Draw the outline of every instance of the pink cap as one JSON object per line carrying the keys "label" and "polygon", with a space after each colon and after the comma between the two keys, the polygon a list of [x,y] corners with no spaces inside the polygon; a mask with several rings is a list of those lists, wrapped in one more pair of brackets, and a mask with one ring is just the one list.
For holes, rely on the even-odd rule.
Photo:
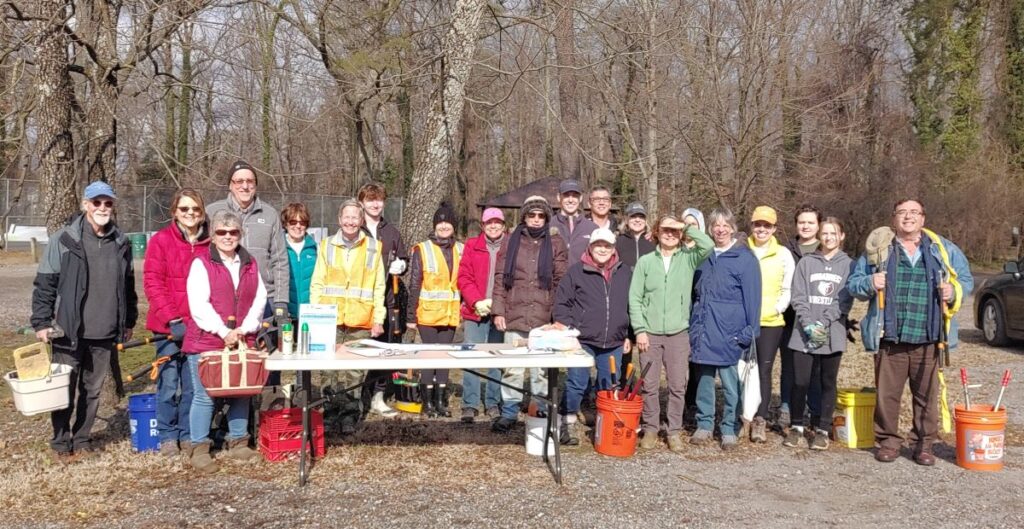
{"label": "pink cap", "polygon": [[493,219],[497,219],[503,221],[505,220],[503,212],[498,208],[491,207],[484,210],[482,217],[482,222],[485,223]]}

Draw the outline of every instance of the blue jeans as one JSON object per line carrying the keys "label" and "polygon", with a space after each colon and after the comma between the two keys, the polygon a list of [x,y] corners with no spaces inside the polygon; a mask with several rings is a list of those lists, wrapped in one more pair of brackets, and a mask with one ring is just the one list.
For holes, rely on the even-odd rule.
{"label": "blue jeans", "polygon": [[[590,368],[568,368],[565,388],[561,404],[561,415],[571,415],[577,413],[580,409],[581,402],[590,382]],[[621,371],[622,346],[611,348],[600,348],[581,343],[582,348],[594,357],[597,370],[596,389],[601,390],[607,389],[618,382],[617,377],[612,377],[609,358],[614,358],[617,373]]]}
{"label": "blue jeans", "polygon": [[716,412],[716,399],[715,378],[716,372],[721,380],[725,401],[723,415],[720,425],[721,434],[736,436],[739,430],[737,416],[739,400],[739,388],[738,371],[735,365],[729,366],[718,366],[703,364],[696,364],[698,380],[697,395],[697,421],[698,429],[702,430],[713,431]]}
{"label": "blue jeans", "polygon": [[171,340],[165,340],[157,348],[157,357],[169,356],[170,360],[160,366],[157,382],[156,407],[157,428],[161,442],[190,441],[190,410],[193,397],[193,382],[187,359],[180,352],[179,344]]}
{"label": "blue jeans", "polygon": [[[478,344],[483,343],[502,343],[504,339],[503,332],[497,330],[493,325],[490,316],[478,322],[470,320],[464,320],[464,343]],[[464,370],[462,382],[463,386],[462,408],[478,408],[481,398],[481,378],[475,374]],[[500,386],[497,382],[485,381],[484,407],[489,408],[500,406],[501,402]],[[501,376],[501,370],[497,368],[492,368],[487,370],[485,374],[493,379],[500,380]]]}
{"label": "blue jeans", "polygon": [[[190,415],[190,436],[192,444],[210,442],[209,435],[214,408],[213,400],[208,395],[199,378],[198,367],[200,354],[191,354],[187,356],[194,391]],[[227,416],[228,420],[229,432],[227,438],[231,440],[247,437],[248,419],[250,401],[249,397],[223,399],[229,404]]]}

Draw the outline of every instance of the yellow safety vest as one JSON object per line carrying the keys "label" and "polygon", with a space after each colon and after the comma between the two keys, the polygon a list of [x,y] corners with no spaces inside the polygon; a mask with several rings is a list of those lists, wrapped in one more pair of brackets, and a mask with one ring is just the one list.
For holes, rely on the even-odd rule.
{"label": "yellow safety vest", "polygon": [[361,234],[361,238],[352,249],[347,249],[343,246],[341,233],[339,231],[335,236],[326,238],[321,242],[318,258],[320,266],[327,265],[323,288],[319,299],[310,301],[320,304],[336,304],[338,308],[337,324],[352,328],[370,329],[373,324],[375,279],[382,264],[380,256],[381,246],[379,241]]}
{"label": "yellow safety vest", "polygon": [[423,277],[416,314],[418,324],[428,326],[458,326],[461,320],[460,309],[461,298],[457,283],[460,256],[463,250],[463,243],[455,243],[452,257],[453,269],[449,270],[441,248],[431,241],[427,240],[416,245],[423,264]]}

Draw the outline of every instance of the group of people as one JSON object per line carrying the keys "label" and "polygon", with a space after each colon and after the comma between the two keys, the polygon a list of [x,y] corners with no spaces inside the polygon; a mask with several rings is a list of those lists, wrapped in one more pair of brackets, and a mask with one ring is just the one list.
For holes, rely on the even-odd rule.
{"label": "group of people", "polygon": [[[964,256],[953,243],[924,229],[924,208],[918,200],[899,200],[894,210],[895,238],[886,264],[852,259],[842,250],[845,236],[842,222],[806,205],[795,212],[796,237],[784,244],[776,240],[777,212],[766,205],[754,209],[746,238],[729,209],[715,209],[706,218],[697,208],[659,216],[652,224],[642,204],[628,204],[620,221],[613,216],[611,191],[599,185],[588,191],[589,216],[583,216],[583,190],[575,179],[559,183],[557,213],[543,196],[527,197],[512,228],[499,208],[484,209],[478,235],[460,243],[456,211],[443,202],[435,212],[430,237],[410,247],[382,215],[386,191],[372,182],[338,208],[338,231],[317,243],[307,232],[311,215],[302,203],[287,204],[280,213],[258,198],[256,169],[240,160],[228,172],[229,196],[208,206],[196,190],[180,189],[171,200],[172,223],[152,236],[145,256],[144,291],[149,303],[146,328],[169,337],[160,342],[157,415],[162,455],[185,453],[196,470],[215,473],[219,464],[211,456],[210,422],[215,408],[198,375],[199,353],[244,343],[252,347],[265,318],[297,317],[301,303],[338,305],[338,343],[365,337],[398,342],[411,330],[425,343],[453,343],[460,325],[467,343],[516,343],[537,327],[551,324],[578,329],[580,346],[595,358],[596,378],[589,369],[568,369],[561,404],[561,444],[578,444],[577,415],[596,391],[620,385],[621,364],[632,360],[648,371],[642,387],[642,448],[656,448],[662,426],[659,392],[662,369],[668,384],[665,436],[669,449],[682,452],[684,414],[697,422],[689,443],[704,444],[714,439],[717,376],[726,402],[718,427],[722,449],[736,448],[741,425],[738,360],[754,347],[763,398],[749,429],[752,442],[766,442],[774,360],[782,352],[780,424],[789,428],[784,445],[827,449],[841,355],[847,347],[847,316],[854,297],[872,302],[862,326],[866,348],[877,352],[878,402],[875,424],[879,461],[894,460],[901,442],[897,418],[904,383],[909,379],[913,396],[915,461],[930,465],[936,433],[936,343],[946,330],[954,347],[957,327],[940,328],[974,285]],[[101,387],[117,342],[129,340],[138,315],[131,247],[113,221],[117,195],[107,183],[94,182],[84,190],[81,213],[52,237],[34,283],[32,324],[40,340],[53,342],[54,361],[72,366],[71,407],[52,414],[52,448],[62,461],[94,456],[90,438]],[[548,393],[544,370],[523,368],[488,371],[501,385],[464,372],[461,420],[469,423],[485,412],[495,432],[509,432],[518,421],[526,380],[533,394]],[[387,402],[390,371],[328,373],[321,380],[326,412],[342,435],[352,435],[365,414],[397,415]],[[249,398],[227,399],[226,456],[245,461],[255,456],[248,434]],[[450,417],[448,370],[422,370],[418,378],[424,415]],[[890,303],[876,303],[883,292]]]}

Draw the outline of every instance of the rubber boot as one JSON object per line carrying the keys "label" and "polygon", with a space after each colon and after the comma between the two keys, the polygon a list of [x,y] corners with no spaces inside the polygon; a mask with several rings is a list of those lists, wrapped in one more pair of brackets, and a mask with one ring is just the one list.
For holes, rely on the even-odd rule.
{"label": "rubber boot", "polygon": [[437,416],[433,400],[433,392],[434,386],[424,386],[420,385],[421,392],[420,392],[422,407],[421,414],[426,417],[432,418]]}
{"label": "rubber boot", "polygon": [[387,418],[396,416],[398,412],[387,405],[384,400],[384,391],[378,391],[373,394],[371,401],[370,410],[371,412]]}
{"label": "rubber boot", "polygon": [[234,461],[246,462],[254,460],[259,455],[256,451],[251,449],[248,445],[249,440],[249,436],[245,436],[237,439],[226,439],[227,450],[226,451],[226,456]]}
{"label": "rubber boot", "polygon": [[452,417],[447,405],[448,401],[447,385],[438,385],[433,389],[435,411],[438,417]]}
{"label": "rubber boot", "polygon": [[207,441],[208,442],[196,443],[191,446],[190,461],[190,465],[200,473],[209,475],[215,473],[219,470],[219,465],[210,455],[211,442]]}

